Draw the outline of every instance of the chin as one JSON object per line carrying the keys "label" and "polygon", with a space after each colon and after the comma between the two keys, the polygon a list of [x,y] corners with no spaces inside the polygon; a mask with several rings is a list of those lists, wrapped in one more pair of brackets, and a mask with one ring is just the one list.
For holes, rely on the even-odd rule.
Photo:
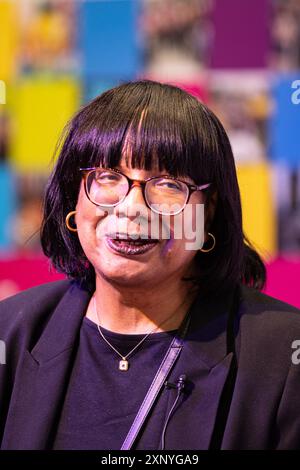
{"label": "chin", "polygon": [[[135,266],[129,267],[127,262],[125,266],[123,263],[118,263],[113,266],[109,264],[105,266],[98,267],[98,269],[96,265],[96,271],[104,278],[109,282],[114,282],[123,285],[129,285],[136,286],[151,281],[154,277],[155,279],[154,270],[149,267],[144,266],[140,266],[139,270],[137,265]],[[150,278],[151,273],[151,280]]]}
{"label": "chin", "polygon": [[136,287],[141,284],[145,284],[146,280],[139,274],[134,273],[130,274],[127,273],[122,275],[119,271],[119,273],[102,273],[103,277],[109,282],[123,286],[132,287]]}

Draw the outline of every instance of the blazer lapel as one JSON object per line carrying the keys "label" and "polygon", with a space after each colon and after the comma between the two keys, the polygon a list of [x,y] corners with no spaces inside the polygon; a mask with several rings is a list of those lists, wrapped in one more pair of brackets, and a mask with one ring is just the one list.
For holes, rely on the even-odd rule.
{"label": "blazer lapel", "polygon": [[74,345],[78,337],[80,325],[91,295],[87,290],[81,289],[74,283],[63,297],[53,313],[42,335],[32,351],[25,351],[18,368],[7,419],[1,449],[42,449],[49,448],[61,409],[75,350]]}
{"label": "blazer lapel", "polygon": [[[184,345],[178,360],[173,369],[168,380],[175,383],[181,374],[185,374],[187,378],[185,393],[180,397],[170,419],[165,436],[165,449],[209,449],[215,427],[219,425],[216,421],[223,391],[232,363],[234,356],[232,352],[227,352],[227,331],[228,315],[232,305],[234,294],[230,293],[227,297],[208,303],[202,302],[199,297],[193,305],[191,321]],[[176,398],[177,390],[170,388],[163,393],[169,393],[168,404],[169,411]]]}

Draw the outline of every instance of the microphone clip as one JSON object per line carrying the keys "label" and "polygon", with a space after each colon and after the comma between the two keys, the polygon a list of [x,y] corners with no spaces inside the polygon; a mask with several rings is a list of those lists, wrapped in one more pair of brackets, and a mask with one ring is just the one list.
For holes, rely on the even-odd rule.
{"label": "microphone clip", "polygon": [[170,381],[165,381],[164,386],[165,384],[165,388],[171,388],[179,390],[180,392],[185,388],[186,382],[186,376],[185,374],[181,374],[178,379],[176,383],[168,382]]}

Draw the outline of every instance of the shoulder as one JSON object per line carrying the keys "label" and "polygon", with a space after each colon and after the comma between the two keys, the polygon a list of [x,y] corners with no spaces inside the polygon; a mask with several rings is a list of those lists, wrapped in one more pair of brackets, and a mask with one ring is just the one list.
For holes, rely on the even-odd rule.
{"label": "shoulder", "polygon": [[15,371],[18,363],[27,351],[31,351],[40,340],[46,349],[53,348],[55,344],[64,342],[67,344],[76,332],[82,316],[82,312],[90,296],[90,292],[85,284],[72,280],[64,280],[43,284],[23,291],[0,302],[0,343],[5,345],[7,363],[10,367],[4,368],[8,371]]}
{"label": "shoulder", "polygon": [[24,325],[29,323],[34,323],[40,318],[44,317],[52,311],[73,283],[69,280],[60,280],[39,285],[21,292],[5,299],[0,302],[0,327],[1,335],[5,334],[6,331],[11,329],[15,325],[21,323]]}
{"label": "shoulder", "polygon": [[295,326],[300,325],[300,310],[296,307],[289,304],[276,298],[272,297],[253,288],[243,285],[240,288],[240,304],[243,314],[250,316],[252,316],[258,320],[272,321],[272,323],[293,322]]}
{"label": "shoulder", "polygon": [[300,310],[292,305],[267,295],[250,287],[245,286],[241,286],[240,293],[238,318],[237,316],[239,336],[239,348],[253,363],[257,362],[261,364],[264,362],[271,368],[271,362],[275,367],[280,368],[280,364],[287,366],[291,366],[291,357],[295,342],[300,340]]}

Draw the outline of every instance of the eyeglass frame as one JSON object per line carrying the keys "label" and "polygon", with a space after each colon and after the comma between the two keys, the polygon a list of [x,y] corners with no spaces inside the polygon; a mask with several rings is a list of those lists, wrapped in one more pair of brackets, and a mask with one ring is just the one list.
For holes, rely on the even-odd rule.
{"label": "eyeglass frame", "polygon": [[[79,168],[83,175],[85,193],[90,202],[97,206],[104,207],[115,207],[125,200],[131,189],[135,183],[138,183],[142,190],[142,193],[145,203],[149,209],[156,213],[163,215],[162,212],[158,212],[149,205],[145,196],[145,188],[148,181],[159,178],[165,178],[172,179],[186,185],[188,189],[188,193],[186,201],[183,207],[177,212],[169,215],[176,215],[183,211],[188,203],[189,199],[193,192],[198,191],[202,191],[208,188],[212,183],[208,183],[201,185],[195,185],[179,179],[171,175],[164,175],[152,176],[144,180],[134,179],[130,178],[118,169],[107,167],[90,167],[88,168]],[[128,191],[121,200],[114,204],[99,204],[91,200],[87,187],[87,179],[89,175],[92,171],[99,170],[109,170],[123,176],[127,179],[128,183]]]}

